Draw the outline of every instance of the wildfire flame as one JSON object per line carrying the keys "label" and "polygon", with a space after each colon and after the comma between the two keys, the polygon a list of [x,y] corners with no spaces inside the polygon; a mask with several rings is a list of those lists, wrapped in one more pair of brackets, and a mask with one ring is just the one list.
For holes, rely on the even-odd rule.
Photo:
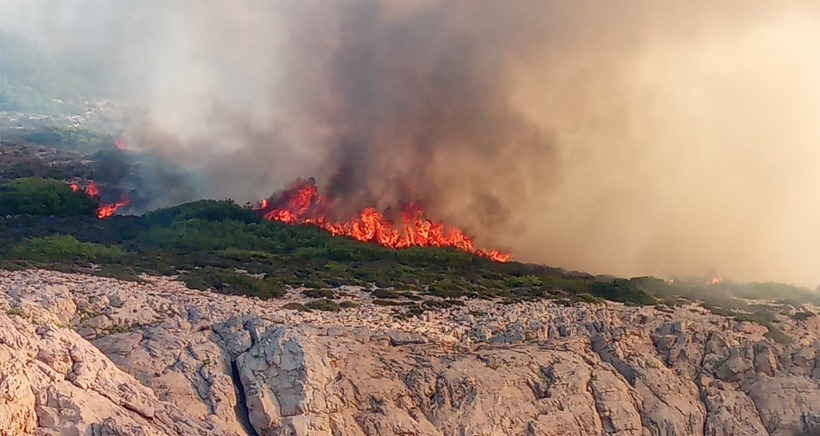
{"label": "wildfire flame", "polygon": [[253,208],[253,210],[257,211],[258,210],[264,210],[268,208],[268,201],[267,199],[263,199],[261,202],[261,204]]}
{"label": "wildfire flame", "polygon": [[[123,194],[120,200],[114,203],[101,203],[97,210],[96,215],[99,219],[104,219],[113,216],[118,209],[126,207],[130,205],[130,198]],[[80,192],[81,190],[88,196],[95,199],[99,198],[99,189],[94,181],[90,181],[88,185],[84,190],[77,184],[71,184],[70,187],[73,192]]]}
{"label": "wildfire flame", "polygon": [[332,221],[327,217],[328,203],[326,197],[320,195],[315,183],[299,179],[276,198],[262,200],[261,204],[253,209],[262,212],[264,219],[291,224],[305,224],[317,226],[335,235],[347,236],[363,242],[374,242],[386,247],[398,249],[416,246],[423,247],[451,247],[499,262],[509,261],[510,254],[496,250],[484,250],[476,248],[471,238],[458,228],[450,227],[441,222],[432,221],[426,218],[422,207],[413,203],[407,204],[400,215],[400,222],[396,223],[373,208],[367,208],[361,211],[357,217],[345,222]]}
{"label": "wildfire flame", "polygon": [[95,182],[91,181],[87,187],[86,186],[85,193],[90,197],[95,198],[99,197],[99,190]]}
{"label": "wildfire flame", "polygon": [[127,196],[123,196],[120,201],[112,204],[101,204],[97,211],[96,216],[100,219],[104,219],[110,217],[114,215],[118,209],[129,206],[130,204],[130,200]]}
{"label": "wildfire flame", "polygon": [[711,279],[709,284],[712,285],[718,285],[722,283],[723,281],[722,277],[716,276]]}

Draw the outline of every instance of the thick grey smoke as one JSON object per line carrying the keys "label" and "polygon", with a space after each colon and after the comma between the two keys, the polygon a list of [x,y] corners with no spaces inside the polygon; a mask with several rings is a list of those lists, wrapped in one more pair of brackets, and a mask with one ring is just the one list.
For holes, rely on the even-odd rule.
{"label": "thick grey smoke", "polygon": [[816,199],[820,189],[820,125],[815,121],[820,109],[820,8],[813,2],[766,2],[692,1],[681,7],[633,1],[338,1],[171,1],[11,0],[0,6],[4,29],[22,32],[52,50],[81,56],[119,90],[119,97],[148,109],[127,128],[134,147],[150,149],[207,174],[203,187],[211,196],[251,200],[263,197],[298,176],[315,176],[328,193],[345,200],[350,212],[364,206],[388,207],[408,198],[422,201],[431,216],[468,228],[482,245],[508,247],[517,259],[613,274],[698,274],[714,271],[734,279],[790,281],[813,286],[820,281],[820,208]]}

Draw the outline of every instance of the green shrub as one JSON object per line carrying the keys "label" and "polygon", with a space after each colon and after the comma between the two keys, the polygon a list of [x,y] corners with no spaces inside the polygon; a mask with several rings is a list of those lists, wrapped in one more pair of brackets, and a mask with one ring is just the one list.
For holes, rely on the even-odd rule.
{"label": "green shrub", "polygon": [[302,312],[311,312],[311,309],[300,303],[295,302],[291,302],[282,306],[283,309],[290,310],[294,310]]}
{"label": "green shrub", "polygon": [[450,279],[444,279],[431,284],[428,289],[428,293],[432,295],[444,298],[458,298],[464,296],[468,293],[467,289],[462,284]]}
{"label": "green shrub", "polygon": [[307,289],[300,292],[305,296],[309,298],[321,298],[332,299],[336,298],[335,292],[330,289]]}
{"label": "green shrub", "polygon": [[465,304],[459,300],[445,300],[431,299],[429,300],[425,300],[423,303],[424,306],[431,308],[446,309],[455,306],[462,306]]}
{"label": "green shrub", "polygon": [[266,299],[285,296],[286,292],[284,285],[275,281],[256,278],[243,273],[213,268],[205,268],[182,273],[179,278],[191,289],[210,290],[224,294],[253,296]]}
{"label": "green shrub", "polygon": [[11,254],[21,259],[29,260],[37,262],[65,262],[69,263],[78,262],[113,263],[120,261],[126,254],[117,246],[111,247],[93,243],[81,242],[72,236],[55,235],[42,238],[36,238],[27,240],[13,248]]}
{"label": "green shrub", "polygon": [[637,287],[635,284],[625,279],[616,279],[610,282],[596,282],[591,285],[589,294],[609,300],[640,305],[647,305],[655,303],[655,299],[651,296]]}
{"label": "green shrub", "polygon": [[543,281],[538,276],[532,275],[525,275],[523,276],[515,276],[507,277],[504,281],[507,287],[539,287],[543,285]]}
{"label": "green shrub", "polygon": [[98,204],[97,200],[91,198],[82,192],[75,192],[67,185],[59,181],[36,178],[25,178],[14,180],[0,187],[0,215],[38,215],[69,216],[94,215]]}
{"label": "green shrub", "polygon": [[398,292],[388,289],[374,289],[371,293],[373,297],[381,299],[394,299],[402,297]]}
{"label": "green shrub", "polygon": [[317,299],[306,302],[304,306],[312,310],[328,311],[333,312],[337,312],[341,309],[338,303],[332,300],[328,299]]}
{"label": "green shrub", "polygon": [[408,305],[412,303],[404,303],[399,301],[383,299],[373,299],[372,302],[374,305],[383,306],[399,306]]}
{"label": "green shrub", "polygon": [[197,201],[150,212],[145,215],[145,219],[151,224],[169,224],[173,222],[178,222],[191,220],[212,221],[236,221],[244,223],[254,223],[262,221],[254,212],[229,201],[205,200]]}
{"label": "green shrub", "polygon": [[764,335],[768,338],[780,344],[787,345],[793,342],[793,338],[784,332],[779,328],[770,324],[771,325],[767,325],[769,331]]}
{"label": "green shrub", "polygon": [[580,302],[594,304],[600,304],[605,301],[601,298],[591,295],[587,293],[581,293],[573,296],[573,302]]}

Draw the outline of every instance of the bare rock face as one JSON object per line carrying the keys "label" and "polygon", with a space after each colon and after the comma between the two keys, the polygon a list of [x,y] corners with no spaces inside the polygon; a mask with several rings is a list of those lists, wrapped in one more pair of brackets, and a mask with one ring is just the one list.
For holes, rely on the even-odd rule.
{"label": "bare rock face", "polygon": [[792,343],[778,343],[766,337],[766,327],[716,316],[694,305],[668,311],[611,304],[561,307],[546,301],[502,306],[479,300],[412,319],[394,318],[389,308],[373,305],[368,294],[345,288],[360,306],[335,313],[300,312],[281,308],[285,303],[300,300],[299,294],[268,302],[189,290],[169,279],[149,278],[142,284],[44,271],[0,272],[0,384],[0,435],[54,434],[129,435],[596,435],[807,435],[820,433],[820,321],[817,316],[778,319],[778,326],[792,338]]}
{"label": "bare rock face", "polygon": [[87,434],[129,435],[134,434],[168,435],[183,434],[202,435],[220,433],[219,429],[199,423],[191,418],[177,406],[159,400],[152,390],[142,385],[132,376],[119,369],[99,350],[68,328],[54,326],[42,319],[38,322],[26,319],[25,312],[12,311],[13,315],[0,314],[0,394],[0,434],[8,435],[36,434],[40,435]]}

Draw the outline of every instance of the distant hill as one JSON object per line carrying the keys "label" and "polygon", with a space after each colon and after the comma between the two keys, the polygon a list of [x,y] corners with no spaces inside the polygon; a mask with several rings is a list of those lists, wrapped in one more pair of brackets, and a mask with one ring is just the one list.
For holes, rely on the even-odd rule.
{"label": "distant hill", "polygon": [[94,73],[82,69],[76,60],[72,60],[68,54],[47,52],[35,44],[17,35],[6,32],[0,32],[0,111],[9,111],[45,114],[59,114],[73,111],[76,101],[104,96],[104,84],[94,77]]}

